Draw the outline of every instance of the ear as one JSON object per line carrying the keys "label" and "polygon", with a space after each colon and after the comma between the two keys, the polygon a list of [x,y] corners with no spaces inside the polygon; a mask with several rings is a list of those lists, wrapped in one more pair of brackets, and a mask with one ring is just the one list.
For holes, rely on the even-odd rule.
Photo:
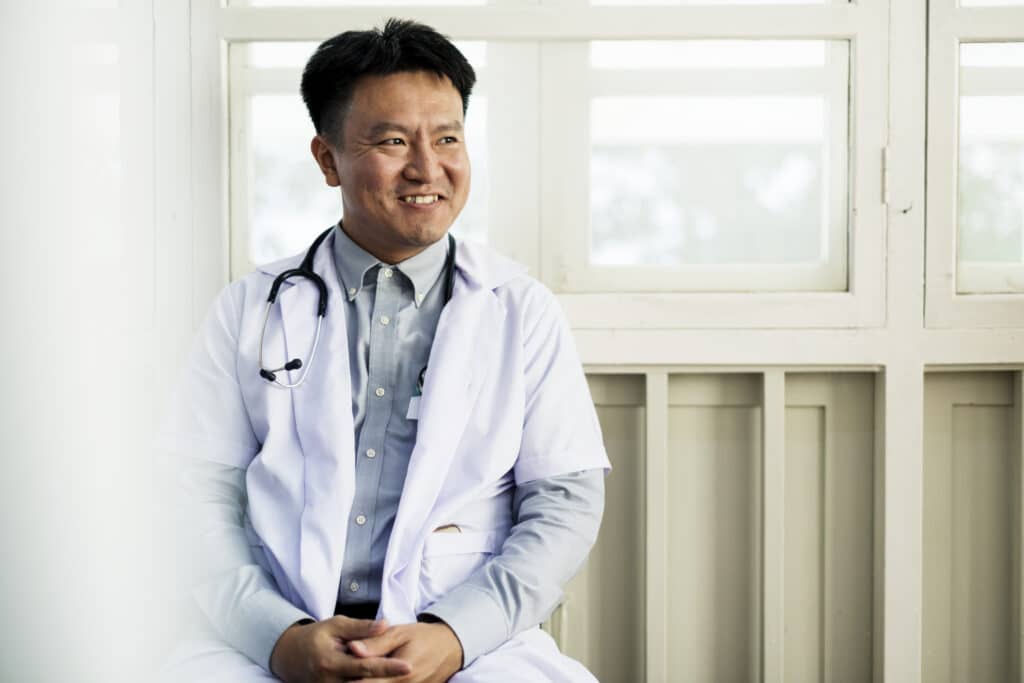
{"label": "ear", "polygon": [[336,166],[333,148],[322,136],[318,134],[312,139],[310,148],[312,154],[324,176],[326,184],[332,187],[336,187],[340,186],[340,180]]}

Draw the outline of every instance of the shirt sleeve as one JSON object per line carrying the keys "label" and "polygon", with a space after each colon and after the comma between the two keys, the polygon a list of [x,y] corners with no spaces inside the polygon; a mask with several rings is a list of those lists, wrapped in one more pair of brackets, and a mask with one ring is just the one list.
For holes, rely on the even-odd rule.
{"label": "shirt sleeve", "polygon": [[500,552],[471,575],[468,579],[425,610],[424,614],[444,621],[455,633],[464,649],[463,667],[468,666],[478,657],[494,649],[519,633],[546,620],[562,599],[564,587],[582,566],[597,536],[604,507],[604,469],[591,469],[531,481],[517,486],[513,499],[514,525]]}
{"label": "shirt sleeve", "polygon": [[254,545],[244,527],[245,470],[203,460],[191,459],[182,462],[179,468],[179,482],[184,503],[188,506],[186,546],[199,561],[191,578],[192,594],[200,609],[212,626],[226,642],[269,671],[271,654],[281,634],[292,624],[312,617],[293,605],[280,594],[273,579],[255,557],[262,549]]}

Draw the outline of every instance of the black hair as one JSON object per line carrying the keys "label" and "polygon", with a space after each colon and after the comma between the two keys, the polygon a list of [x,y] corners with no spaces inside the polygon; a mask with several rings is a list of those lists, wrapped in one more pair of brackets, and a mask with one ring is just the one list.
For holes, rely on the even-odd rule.
{"label": "black hair", "polygon": [[445,37],[430,27],[413,21],[390,18],[381,29],[343,32],[321,43],[306,64],[301,81],[301,93],[317,132],[340,144],[342,123],[357,81],[364,76],[383,76],[401,72],[427,71],[449,79],[461,97],[465,116],[471,91],[476,79],[474,70],[462,53]]}

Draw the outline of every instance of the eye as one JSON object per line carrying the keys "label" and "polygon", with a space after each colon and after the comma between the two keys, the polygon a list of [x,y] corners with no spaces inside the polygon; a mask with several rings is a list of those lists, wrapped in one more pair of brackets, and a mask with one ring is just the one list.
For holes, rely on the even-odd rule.
{"label": "eye", "polygon": [[390,138],[383,140],[378,144],[386,146],[395,146],[404,144],[404,140],[400,138]]}
{"label": "eye", "polygon": [[440,139],[440,144],[453,144],[459,142],[458,138],[454,136],[445,136]]}

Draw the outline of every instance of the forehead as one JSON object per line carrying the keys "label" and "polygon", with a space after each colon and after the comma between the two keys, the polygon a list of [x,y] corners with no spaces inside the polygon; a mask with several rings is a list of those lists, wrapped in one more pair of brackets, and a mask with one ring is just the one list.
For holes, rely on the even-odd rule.
{"label": "forehead", "polygon": [[365,76],[355,84],[346,122],[356,128],[372,126],[383,120],[409,124],[457,120],[461,121],[463,116],[461,97],[449,78],[425,71],[395,73],[383,76]]}

